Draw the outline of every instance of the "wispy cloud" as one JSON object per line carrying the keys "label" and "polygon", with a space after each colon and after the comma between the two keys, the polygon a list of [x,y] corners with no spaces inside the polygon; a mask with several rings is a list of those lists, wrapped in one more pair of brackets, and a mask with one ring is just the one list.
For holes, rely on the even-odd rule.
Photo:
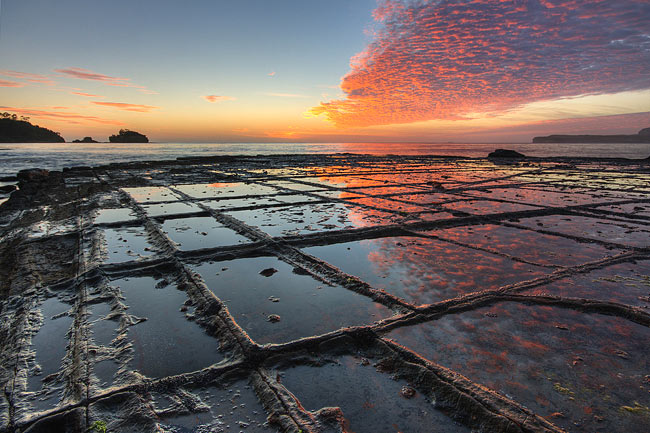
{"label": "wispy cloud", "polygon": [[87,93],[81,92],[71,92],[71,94],[78,95],[78,96],[91,97],[103,98],[104,96]]}
{"label": "wispy cloud", "polygon": [[125,103],[111,102],[91,101],[92,104],[114,108],[121,110],[127,111],[138,112],[149,112],[160,107],[145,105]]}
{"label": "wispy cloud", "polygon": [[68,77],[85,80],[97,81],[109,86],[134,88],[143,93],[150,94],[157,94],[157,92],[150,90],[146,87],[132,83],[130,78],[116,77],[94,72],[86,69],[75,67],[71,67],[64,69],[57,69],[54,71]]}
{"label": "wispy cloud", "polygon": [[265,93],[266,96],[276,97],[291,98],[307,98],[308,96],[300,94],[284,93]]}
{"label": "wispy cloud", "polygon": [[[94,123],[110,125],[123,125],[123,123],[119,121],[92,116],[81,115],[73,112],[61,112],[48,110],[2,106],[1,105],[0,110],[7,111],[34,118],[51,120],[74,124],[83,124]],[[62,109],[67,107],[57,107]]]}
{"label": "wispy cloud", "polygon": [[26,85],[23,83],[12,81],[4,80],[0,79],[0,87],[23,87]]}
{"label": "wispy cloud", "polygon": [[350,127],[413,122],[437,119],[460,119],[471,113],[507,110],[530,102],[588,94],[603,94],[650,88],[650,2],[631,0],[608,1],[546,0],[458,0],[436,1],[387,0],[373,13],[380,26],[372,43],[351,60],[351,71],[343,78],[341,86],[346,98],[322,103],[310,111],[314,114],[323,114],[338,126]]}
{"label": "wispy cloud", "polygon": [[128,86],[132,83],[129,83],[130,79],[110,76],[104,74],[96,73],[86,69],[74,67],[71,67],[66,69],[56,69],[55,71],[73,78],[96,81],[100,81],[105,83]]}
{"label": "wispy cloud", "polygon": [[219,95],[206,95],[201,97],[211,103],[221,102],[228,101],[233,101],[237,99],[235,97]]}
{"label": "wispy cloud", "polygon": [[8,76],[13,78],[22,79],[32,83],[51,85],[55,84],[53,80],[45,75],[30,73],[16,71],[10,70],[1,70],[0,75]]}

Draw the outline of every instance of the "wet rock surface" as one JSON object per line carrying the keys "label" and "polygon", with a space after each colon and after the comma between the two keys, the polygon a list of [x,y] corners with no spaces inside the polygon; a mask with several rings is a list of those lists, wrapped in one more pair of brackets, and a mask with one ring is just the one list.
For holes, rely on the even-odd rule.
{"label": "wet rock surface", "polygon": [[19,174],[20,186],[0,208],[0,432],[85,432],[104,425],[109,432],[180,432],[233,431],[339,432],[348,431],[621,432],[650,430],[648,365],[650,314],[650,168],[647,161],[531,158],[508,161],[417,156],[373,157],[348,155],[218,157],[80,167],[53,173],[36,169]]}

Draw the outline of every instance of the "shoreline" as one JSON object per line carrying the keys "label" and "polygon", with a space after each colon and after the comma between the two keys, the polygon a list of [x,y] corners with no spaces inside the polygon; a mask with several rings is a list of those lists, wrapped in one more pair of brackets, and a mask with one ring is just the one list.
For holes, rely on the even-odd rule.
{"label": "shoreline", "polygon": [[[646,158],[600,157],[550,156],[543,157],[527,156],[516,158],[501,157],[491,158],[487,156],[481,157],[473,157],[453,155],[438,155],[434,154],[426,155],[382,155],[342,152],[327,154],[285,154],[253,155],[229,155],[183,156],[172,159],[163,159],[115,162],[107,164],[94,166],[84,165],[73,165],[64,167],[60,170],[50,170],[39,167],[32,167],[22,171],[31,170],[59,173],[94,170],[140,168],[148,167],[153,168],[170,164],[189,165],[197,163],[219,163],[225,161],[249,161],[257,159],[266,159],[284,161],[288,159],[298,162],[316,164],[333,158],[346,157],[354,157],[360,159],[373,158],[385,160],[392,159],[398,164],[400,160],[416,158],[424,160],[448,160],[459,161],[484,160],[499,164],[552,162],[569,164],[595,162],[623,164],[633,164],[650,165],[650,155]],[[10,190],[12,184],[18,189],[20,170],[12,175],[0,177],[0,187],[4,187],[6,191],[0,191],[0,206],[7,202],[14,190]]]}

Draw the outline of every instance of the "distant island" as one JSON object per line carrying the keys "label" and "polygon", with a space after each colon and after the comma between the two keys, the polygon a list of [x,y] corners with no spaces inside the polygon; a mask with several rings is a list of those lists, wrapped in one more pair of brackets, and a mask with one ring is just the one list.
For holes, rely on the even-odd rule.
{"label": "distant island", "polygon": [[95,140],[88,136],[86,137],[85,137],[81,140],[77,139],[72,141],[74,142],[72,143],[97,143],[99,142]]}
{"label": "distant island", "polygon": [[148,143],[149,141],[146,135],[130,130],[124,129],[120,130],[118,135],[111,135],[108,140],[112,143]]}
{"label": "distant island", "polygon": [[625,135],[554,135],[535,137],[533,139],[533,143],[650,143],[650,128],[644,128],[637,133],[639,134]]}
{"label": "distant island", "polygon": [[65,142],[65,140],[59,133],[30,123],[28,117],[22,117],[19,119],[17,115],[4,112],[0,114],[0,142],[5,143],[27,143],[50,142]]}

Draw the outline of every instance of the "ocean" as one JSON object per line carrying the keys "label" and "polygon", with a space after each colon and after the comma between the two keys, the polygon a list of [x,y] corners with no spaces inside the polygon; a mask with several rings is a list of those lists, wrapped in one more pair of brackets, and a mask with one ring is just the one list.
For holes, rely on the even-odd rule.
{"label": "ocean", "polygon": [[549,156],[647,158],[650,154],[650,143],[624,144],[533,144],[529,143],[487,144],[450,143],[436,144],[402,143],[228,143],[155,143],[137,144],[103,143],[86,144],[80,143],[1,143],[0,148],[0,177],[14,176],[19,170],[30,168],[41,168],[51,170],[60,170],[64,167],[101,165],[116,162],[174,159],[178,157],[221,155],[310,154],[352,153],[382,155],[390,154],[409,155],[449,155],[465,157],[484,157],[496,148],[514,149],[528,156],[545,157]]}

